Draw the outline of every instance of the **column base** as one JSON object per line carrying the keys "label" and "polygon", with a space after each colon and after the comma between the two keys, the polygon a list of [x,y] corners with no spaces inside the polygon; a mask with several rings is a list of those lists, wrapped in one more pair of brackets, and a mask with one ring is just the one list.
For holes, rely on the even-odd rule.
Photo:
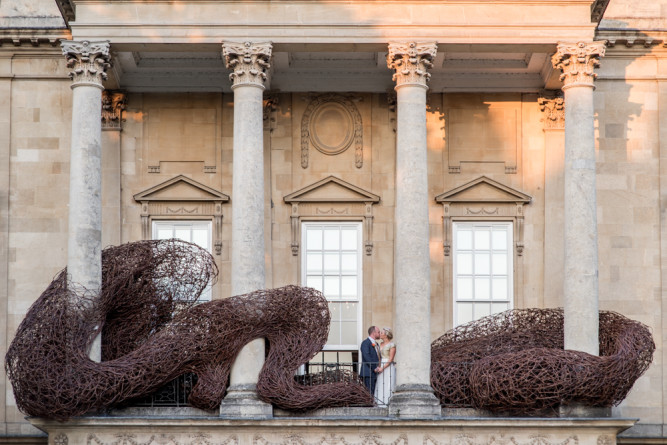
{"label": "column base", "polygon": [[407,419],[425,419],[441,417],[441,408],[439,400],[436,398],[430,385],[412,384],[414,385],[402,385],[397,387],[390,400],[389,405],[389,416]]}
{"label": "column base", "polygon": [[220,417],[225,418],[265,419],[273,418],[273,409],[272,405],[262,401],[257,397],[255,385],[237,385],[239,386],[230,387],[226,396],[222,401],[220,408]]}
{"label": "column base", "polygon": [[571,404],[567,405],[560,405],[558,411],[559,418],[606,418],[611,417],[612,413],[611,407],[595,407],[578,404]]}

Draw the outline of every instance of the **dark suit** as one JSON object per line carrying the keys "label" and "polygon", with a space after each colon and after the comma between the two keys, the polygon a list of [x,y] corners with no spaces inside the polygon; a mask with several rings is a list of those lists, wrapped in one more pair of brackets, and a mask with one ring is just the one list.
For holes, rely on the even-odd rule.
{"label": "dark suit", "polygon": [[374,370],[379,366],[379,358],[377,352],[370,339],[371,338],[366,338],[362,343],[360,348],[362,357],[362,361],[361,368],[359,373],[363,380],[365,385],[369,390],[372,395],[374,395],[377,378],[377,375]]}

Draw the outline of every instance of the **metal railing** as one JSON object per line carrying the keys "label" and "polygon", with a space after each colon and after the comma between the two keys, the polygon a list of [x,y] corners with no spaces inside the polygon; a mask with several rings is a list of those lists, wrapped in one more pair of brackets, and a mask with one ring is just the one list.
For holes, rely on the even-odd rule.
{"label": "metal railing", "polygon": [[[295,381],[302,385],[309,386],[340,382],[361,382],[369,388],[373,385],[372,378],[366,380],[358,374],[362,364],[355,362],[334,362],[330,363],[320,362],[312,362],[302,366],[294,377]],[[131,404],[136,407],[185,407],[190,406],[187,402],[189,395],[197,381],[197,374],[189,373],[178,377],[153,393]],[[381,373],[376,375],[373,395],[377,404],[381,406],[387,404],[395,384],[395,366],[389,366]],[[374,370],[378,367],[377,363],[364,364]]]}

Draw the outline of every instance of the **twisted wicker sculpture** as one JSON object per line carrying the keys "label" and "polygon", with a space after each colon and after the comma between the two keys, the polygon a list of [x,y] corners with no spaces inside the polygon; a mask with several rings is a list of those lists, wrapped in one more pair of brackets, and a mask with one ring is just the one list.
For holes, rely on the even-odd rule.
{"label": "twisted wicker sculpture", "polygon": [[587,406],[607,407],[618,404],[624,399],[634,383],[650,365],[655,347],[650,331],[645,325],[613,312],[600,311],[600,357],[581,352],[563,349],[563,311],[558,309],[527,309],[509,311],[472,322],[450,331],[432,343],[431,384],[444,407],[473,407],[513,415],[543,415],[551,413],[561,404],[580,403]]}
{"label": "twisted wicker sculpture", "polygon": [[[258,394],[261,399],[278,407],[291,410],[304,410],[336,406],[368,406],[373,404],[372,397],[355,375],[341,382],[309,386],[300,385],[294,378],[296,369],[315,355],[326,342],[330,317],[326,298],[313,289],[290,286],[195,305],[196,300],[211,280],[217,277],[217,269],[211,255],[194,245],[174,240],[136,242],[106,249],[103,253],[103,284],[99,296],[77,293],[68,284],[65,271],[60,273],[30,309],[20,326],[6,356],[5,368],[12,384],[17,405],[24,414],[60,420],[119,405],[148,394],[182,374],[193,371],[199,378],[188,400],[195,407],[210,410],[217,409],[225,394],[231,366],[235,357],[244,345],[256,338],[266,338],[269,343],[268,354],[258,382]],[[95,363],[88,358],[87,352],[95,335],[97,325],[103,325],[102,363]]]}

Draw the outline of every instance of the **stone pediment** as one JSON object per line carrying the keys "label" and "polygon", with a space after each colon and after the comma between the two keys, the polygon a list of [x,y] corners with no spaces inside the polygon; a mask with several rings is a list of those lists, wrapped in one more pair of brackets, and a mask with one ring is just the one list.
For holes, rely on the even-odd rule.
{"label": "stone pediment", "polygon": [[362,189],[334,176],[330,176],[315,183],[285,196],[283,200],[287,203],[312,202],[343,202],[352,203],[356,202],[369,203],[376,203],[380,201],[380,197],[372,193]]}
{"label": "stone pediment", "polygon": [[493,203],[529,203],[532,199],[530,196],[512,188],[484,176],[479,177],[479,178],[436,196],[435,201],[442,203],[472,203],[476,202]]}
{"label": "stone pediment", "polygon": [[229,201],[229,196],[182,175],[180,175],[169,180],[134,195],[134,199],[139,202],[154,201]]}

